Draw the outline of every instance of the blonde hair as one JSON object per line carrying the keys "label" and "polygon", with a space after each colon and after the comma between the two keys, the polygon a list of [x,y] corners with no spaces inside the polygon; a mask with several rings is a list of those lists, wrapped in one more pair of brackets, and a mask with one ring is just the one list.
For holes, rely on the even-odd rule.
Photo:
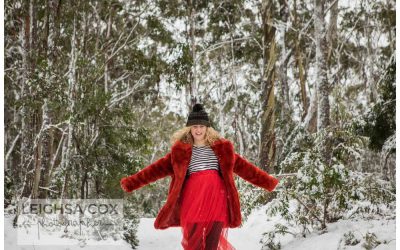
{"label": "blonde hair", "polygon": [[[179,141],[193,145],[194,141],[193,137],[191,133],[191,126],[188,126],[181,129],[180,129],[173,134],[170,140],[172,145]],[[221,138],[220,134],[215,130],[211,127],[207,127],[206,133],[205,136],[205,140],[206,144],[210,146],[216,141]]]}

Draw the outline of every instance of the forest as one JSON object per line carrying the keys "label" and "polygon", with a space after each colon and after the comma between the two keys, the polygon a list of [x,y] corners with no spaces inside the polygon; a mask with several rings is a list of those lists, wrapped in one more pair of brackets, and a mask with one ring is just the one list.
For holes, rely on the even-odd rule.
{"label": "forest", "polygon": [[327,230],[327,225],[341,219],[374,217],[395,219],[396,196],[395,133],[396,84],[395,35],[396,14],[394,0],[316,0],[312,1],[284,0],[168,0],[139,1],[117,0],[91,1],[33,0],[5,0],[4,7],[4,192],[5,213],[17,221],[16,205],[19,200],[42,199],[124,199],[125,239],[134,250],[138,247],[137,229],[140,218],[154,218],[167,197],[169,178],[158,181],[128,195],[121,190],[119,180],[138,171],[166,154],[171,149],[170,138],[175,131],[185,126],[188,113],[196,102],[202,103],[210,116],[213,128],[234,143],[236,152],[272,175],[284,176],[276,192],[268,193],[236,177],[244,219],[256,208],[269,203],[268,214],[282,216],[280,223],[269,229],[262,240],[263,249],[280,249],[279,237],[288,233],[305,237],[311,232]]}

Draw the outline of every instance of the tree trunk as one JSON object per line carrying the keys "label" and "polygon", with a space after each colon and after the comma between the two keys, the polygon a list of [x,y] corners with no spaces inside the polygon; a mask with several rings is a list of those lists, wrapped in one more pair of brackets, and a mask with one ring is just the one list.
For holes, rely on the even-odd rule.
{"label": "tree trunk", "polygon": [[[330,90],[327,73],[328,57],[328,47],[325,21],[324,19],[325,1],[319,0],[315,0],[314,18],[316,49],[316,69],[318,92],[318,116],[317,127],[318,131],[325,130],[330,126],[330,109],[329,98]],[[329,222],[328,205],[329,207],[330,200],[329,196],[330,190],[329,188],[324,188],[324,193],[325,199],[324,203],[323,216],[322,229],[326,228],[326,222]],[[330,141],[327,137],[323,142],[321,150],[321,154],[326,167],[329,167],[330,149]]]}
{"label": "tree trunk", "polygon": [[[42,106],[42,124],[43,128],[41,140],[42,147],[41,162],[41,175],[40,186],[45,188],[49,188],[49,179],[51,159],[51,137],[50,135],[51,131],[49,127],[51,123],[49,105],[48,103],[49,101],[46,97]],[[47,36],[46,43],[46,53],[47,67],[45,75],[46,84],[51,85],[51,74],[53,65],[53,61],[52,52],[54,44],[53,37],[54,39],[54,25],[53,4],[53,0],[48,0],[46,10],[47,14],[46,23]],[[46,199],[48,193],[47,189],[40,189],[39,192],[39,198]]]}
{"label": "tree trunk", "polygon": [[[24,180],[25,185],[23,187],[18,196],[21,197],[27,197],[32,194],[32,186],[34,178],[35,179],[33,165],[36,161],[35,157],[38,156],[33,151],[32,142],[33,134],[35,130],[34,125],[34,115],[31,116],[31,112],[23,101],[20,114],[21,126],[21,148],[19,174],[19,181]],[[24,26],[21,30],[21,34],[24,50],[22,53],[22,78],[20,95],[22,100],[31,94],[31,90],[28,84],[31,72],[33,72],[34,68],[33,52],[36,38],[35,0],[31,0],[26,3],[25,9],[26,11]],[[30,117],[32,118],[32,123],[30,118]]]}
{"label": "tree trunk", "polygon": [[[106,51],[105,55],[105,59],[104,78],[104,90],[106,94],[109,90],[109,64],[110,56],[108,51]],[[106,44],[107,49],[109,47],[108,44],[110,43],[110,39],[112,26],[112,12],[113,14],[112,8],[114,7],[108,7],[111,9],[109,13],[107,25],[106,42],[107,46]]]}
{"label": "tree trunk", "polygon": [[34,173],[33,184],[31,196],[32,199],[37,199],[38,197],[38,191],[41,174],[41,159],[40,157],[42,149],[42,146],[40,142],[38,142],[37,146],[34,152],[35,152],[34,155],[35,160],[34,161],[34,167],[35,165]]}
{"label": "tree trunk", "polygon": [[[295,56],[296,62],[298,69],[299,79],[301,98],[302,102],[303,112],[301,116],[301,120],[304,122],[305,118],[307,117],[308,113],[309,104],[306,91],[306,77],[303,57],[303,53],[301,49],[301,37],[299,34],[298,39],[295,39]],[[293,20],[295,29],[299,29],[300,27],[297,16],[297,4],[296,0],[294,2]],[[311,126],[307,126],[309,131],[310,131]],[[312,132],[315,132],[316,125],[315,127],[314,125],[314,131]],[[316,116],[313,113],[312,116]]]}
{"label": "tree trunk", "polygon": [[259,160],[260,158],[260,167],[268,172],[273,173],[273,169],[272,167],[275,157],[276,146],[275,137],[275,95],[274,91],[275,73],[276,54],[275,47],[276,47],[275,36],[276,29],[271,25],[273,18],[275,15],[275,8],[273,2],[264,0],[262,5],[263,11],[263,25],[264,33],[263,56],[264,60],[262,82],[262,112],[261,120],[260,151]]}
{"label": "tree trunk", "polygon": [[315,86],[312,91],[310,102],[310,103],[308,107],[306,115],[303,123],[304,125],[310,133],[315,133],[317,130],[317,123],[318,103],[318,91],[317,86]]}
{"label": "tree trunk", "polygon": [[[289,62],[288,58],[290,53],[287,49],[286,38],[286,33],[288,29],[285,25],[280,25],[279,32],[281,36],[281,40],[280,44],[282,45],[281,50],[281,55],[279,61],[279,77],[281,84],[281,98],[282,107],[280,110],[280,114],[281,120],[283,120],[290,116],[291,108],[289,94],[288,79],[287,75],[288,63]],[[280,0],[279,3],[279,15],[281,19],[282,23],[287,23],[288,17],[288,7],[286,1]]]}
{"label": "tree trunk", "polygon": [[319,131],[328,127],[330,123],[330,110],[329,97],[330,91],[328,79],[327,74],[327,53],[328,49],[327,45],[326,32],[324,17],[324,1],[320,0],[315,0],[315,8],[314,12],[315,18],[315,29],[316,51],[316,69],[318,92],[318,118],[317,127],[318,131]]}
{"label": "tree trunk", "polygon": [[[377,79],[374,78],[374,67],[375,61],[381,59],[376,58],[376,53],[371,43],[371,37],[372,39],[371,33],[373,30],[370,25],[364,25],[363,27],[365,36],[367,40],[366,46],[367,52],[367,56],[366,54],[362,61],[363,73],[365,80],[365,87],[366,95],[368,99],[369,103],[375,103],[378,97],[377,85],[376,84]],[[365,2],[361,1],[361,7],[362,11],[368,12],[369,6],[363,6]],[[365,15],[366,18],[365,23],[371,23],[369,15]]]}
{"label": "tree trunk", "polygon": [[[85,188],[87,187],[88,177],[88,172],[86,168],[82,171],[84,171],[83,177],[81,181],[81,185],[80,189],[81,195],[80,193],[80,198],[83,199],[87,198],[87,196],[86,197],[85,194]],[[87,190],[86,191],[86,195],[87,195]]]}
{"label": "tree trunk", "polygon": [[196,102],[198,102],[199,101],[197,81],[196,80],[196,51],[195,30],[195,1],[193,0],[188,0],[188,8],[189,28],[189,32],[188,36],[190,40],[192,59],[192,69],[189,75],[190,90],[191,102],[190,102],[192,107]]}
{"label": "tree trunk", "polygon": [[75,106],[76,84],[76,61],[77,57],[76,38],[76,16],[74,16],[73,27],[73,31],[71,41],[71,47],[69,67],[68,78],[69,89],[68,90],[68,100],[69,104],[68,108],[70,114],[68,126],[68,131],[67,144],[65,158],[64,162],[65,166],[65,178],[62,190],[62,194],[61,198],[64,199],[67,193],[68,186],[70,173],[72,168],[73,139],[74,129],[75,129],[74,124],[75,123],[74,118]]}
{"label": "tree trunk", "polygon": [[[220,130],[220,133],[222,137],[225,137],[225,133],[226,121],[224,111],[225,102],[220,102],[218,105],[218,122]],[[223,100],[224,94],[222,81],[219,82],[218,92],[220,100]]]}
{"label": "tree trunk", "polygon": [[328,29],[327,34],[328,51],[327,56],[328,69],[330,68],[332,60],[331,60],[333,56],[333,50],[334,52],[337,45],[337,39],[338,37],[337,30],[338,8],[338,0],[333,0],[333,3],[330,9],[330,17]]}
{"label": "tree trunk", "polygon": [[[50,131],[49,127],[50,123],[50,117],[49,112],[48,101],[46,98],[42,107],[42,115],[43,129],[41,139],[41,149],[42,147],[41,154],[41,168],[40,166],[41,173],[40,175],[42,176],[40,182],[40,186],[46,188],[48,188],[48,184],[46,176],[49,174],[50,164],[51,155],[50,154]],[[39,198],[42,199],[46,199],[48,191],[45,189],[41,189],[39,192]]]}

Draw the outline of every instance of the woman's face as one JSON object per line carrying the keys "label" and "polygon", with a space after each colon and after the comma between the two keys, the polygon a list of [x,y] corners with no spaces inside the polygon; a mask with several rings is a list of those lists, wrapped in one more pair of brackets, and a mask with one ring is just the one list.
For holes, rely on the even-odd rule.
{"label": "woman's face", "polygon": [[204,139],[206,133],[207,127],[203,125],[194,125],[192,126],[191,127],[191,133],[195,141],[200,141]]}

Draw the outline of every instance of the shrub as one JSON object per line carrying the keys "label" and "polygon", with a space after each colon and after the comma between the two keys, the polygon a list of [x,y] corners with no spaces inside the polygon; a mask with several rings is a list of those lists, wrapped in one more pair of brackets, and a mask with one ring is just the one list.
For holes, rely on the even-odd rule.
{"label": "shrub", "polygon": [[[290,228],[291,234],[305,236],[314,229],[325,230],[326,224],[345,218],[356,216],[390,215],[395,208],[395,186],[376,173],[363,173],[348,167],[354,161],[358,161],[364,147],[366,147],[365,138],[340,130],[331,130],[316,133],[312,135],[306,134],[299,136],[298,145],[311,144],[310,147],[299,148],[287,154],[281,165],[283,172],[296,174],[282,180],[275,199],[271,203],[267,210],[268,215],[273,216],[279,214],[286,223],[286,228]],[[331,156],[328,162],[325,161],[320,150],[323,139],[331,142]],[[286,234],[290,231],[280,226],[274,228],[274,237],[278,234]],[[265,246],[272,243],[264,239]],[[270,235],[271,231],[265,234]]]}

